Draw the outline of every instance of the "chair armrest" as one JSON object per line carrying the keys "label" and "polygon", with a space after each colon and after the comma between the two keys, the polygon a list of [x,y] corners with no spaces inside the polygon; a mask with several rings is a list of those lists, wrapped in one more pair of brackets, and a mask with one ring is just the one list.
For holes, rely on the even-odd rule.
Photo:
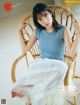
{"label": "chair armrest", "polygon": [[15,73],[16,71],[16,67],[18,63],[23,57],[27,57],[26,53],[24,54],[23,54],[20,56],[13,62],[12,67],[11,74],[12,82],[15,83],[16,81]]}
{"label": "chair armrest", "polygon": [[70,59],[68,60],[74,61],[76,59],[77,55],[77,53],[72,57],[68,55],[64,55],[64,57]]}

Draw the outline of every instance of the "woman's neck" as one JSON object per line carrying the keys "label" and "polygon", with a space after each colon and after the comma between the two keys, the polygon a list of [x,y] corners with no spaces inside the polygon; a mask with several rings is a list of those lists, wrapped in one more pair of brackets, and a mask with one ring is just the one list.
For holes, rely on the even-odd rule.
{"label": "woman's neck", "polygon": [[47,32],[52,32],[53,31],[53,27],[49,27],[47,28],[46,29]]}

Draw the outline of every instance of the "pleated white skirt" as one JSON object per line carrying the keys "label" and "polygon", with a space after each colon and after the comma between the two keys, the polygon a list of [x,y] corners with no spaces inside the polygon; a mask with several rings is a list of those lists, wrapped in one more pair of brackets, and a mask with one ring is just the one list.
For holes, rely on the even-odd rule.
{"label": "pleated white skirt", "polygon": [[[38,105],[38,103],[42,105],[42,103],[43,103],[47,104],[44,102],[47,102],[48,100],[46,101],[44,100],[48,99],[48,96],[55,96],[58,91],[58,90],[63,82],[67,71],[67,66],[65,62],[59,60],[53,59],[48,59],[46,58],[44,59],[39,58],[34,60],[30,63],[30,65],[29,69],[26,75],[26,77],[25,77],[21,80],[18,82],[17,81],[13,89],[12,88],[12,92],[14,92],[18,93],[27,97],[28,96],[30,97],[32,105]],[[50,105],[50,103],[51,103],[53,102],[50,102],[50,99],[48,103],[49,103],[49,104]]]}

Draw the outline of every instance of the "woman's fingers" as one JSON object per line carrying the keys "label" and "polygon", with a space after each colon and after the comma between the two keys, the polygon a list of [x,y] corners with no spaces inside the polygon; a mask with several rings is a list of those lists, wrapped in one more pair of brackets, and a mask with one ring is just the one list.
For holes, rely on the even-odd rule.
{"label": "woman's fingers", "polygon": [[78,20],[77,20],[73,22],[73,25],[77,32],[80,33],[80,24]]}
{"label": "woman's fingers", "polygon": [[19,26],[19,30],[23,30],[27,25],[26,21],[22,20]]}

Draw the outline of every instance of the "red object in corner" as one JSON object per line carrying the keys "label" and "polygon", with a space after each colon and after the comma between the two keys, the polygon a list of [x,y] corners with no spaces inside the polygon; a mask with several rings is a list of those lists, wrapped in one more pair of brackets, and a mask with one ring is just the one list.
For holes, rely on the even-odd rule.
{"label": "red object in corner", "polygon": [[12,9],[12,3],[10,2],[5,2],[4,5],[4,10],[8,12],[10,12]]}

